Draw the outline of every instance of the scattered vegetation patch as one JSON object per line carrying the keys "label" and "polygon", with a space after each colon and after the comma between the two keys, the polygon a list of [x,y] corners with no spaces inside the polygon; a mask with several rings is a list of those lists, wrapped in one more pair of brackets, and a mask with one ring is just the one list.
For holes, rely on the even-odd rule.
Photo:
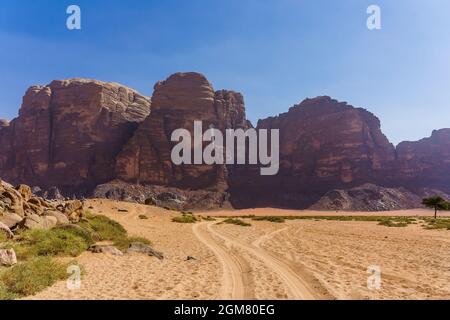
{"label": "scattered vegetation patch", "polygon": [[134,242],[140,242],[151,246],[150,240],[139,237],[129,237],[122,225],[104,216],[97,216],[87,213],[81,223],[56,227],[49,230],[25,230],[21,232],[13,239],[0,238],[0,248],[13,248],[16,253],[19,263],[11,268],[0,268],[0,300],[20,298],[24,296],[33,295],[56,282],[65,278],[67,265],[58,262],[51,257],[75,257],[85,251],[97,241],[111,241],[120,250],[125,250]]}
{"label": "scattered vegetation patch", "polygon": [[275,223],[283,223],[285,222],[285,218],[284,217],[276,216],[262,216],[260,217],[252,217],[252,220],[257,221],[267,221]]}
{"label": "scattered vegetation patch", "polygon": [[425,218],[424,220],[426,224],[425,229],[443,229],[450,230],[450,218],[438,218],[440,219]]}
{"label": "scattered vegetation patch", "polygon": [[178,223],[196,223],[198,220],[194,215],[190,214],[184,214],[180,216],[178,216],[173,218],[172,221]]}
{"label": "scattered vegetation patch", "polygon": [[150,219],[145,215],[142,214],[137,217],[142,220],[145,220]]}
{"label": "scattered vegetation patch", "polygon": [[2,272],[0,276],[0,299],[12,299],[25,296],[33,295],[54,284],[56,281],[65,279],[67,276],[67,265],[55,261],[48,257],[37,257],[21,263],[13,267]]}
{"label": "scattered vegetation patch", "polygon": [[201,219],[205,221],[216,221],[216,219],[210,216],[204,217],[202,215]]}
{"label": "scattered vegetation patch", "polygon": [[99,216],[87,215],[85,220],[79,223],[80,226],[85,229],[92,232],[93,236],[96,241],[106,241],[108,240],[113,241],[127,237],[127,233],[123,226],[116,222],[110,219],[105,216],[97,215]]}
{"label": "scattered vegetation patch", "polygon": [[232,224],[242,226],[251,226],[251,224],[244,221],[240,219],[236,218],[228,218],[223,221],[223,223],[230,224]]}

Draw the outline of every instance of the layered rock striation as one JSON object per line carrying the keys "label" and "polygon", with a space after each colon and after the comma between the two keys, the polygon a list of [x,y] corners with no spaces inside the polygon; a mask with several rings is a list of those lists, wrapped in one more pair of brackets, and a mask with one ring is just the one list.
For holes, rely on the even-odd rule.
{"label": "layered rock striation", "polygon": [[150,99],[129,88],[117,84],[83,79],[70,79],[72,80],[54,81],[46,86],[33,86],[26,91],[18,117],[0,131],[0,176],[14,184],[23,183],[45,187],[57,186],[67,192],[85,191],[103,182],[113,179],[114,173],[115,158],[125,143],[133,134],[138,124],[150,114]]}
{"label": "layered rock striation", "polygon": [[171,150],[178,142],[171,141],[171,135],[177,129],[187,129],[192,137],[191,154],[194,155],[194,121],[202,121],[203,132],[210,128],[215,128],[223,131],[228,128],[246,128],[248,124],[245,117],[245,111],[243,98],[241,94],[223,90],[215,92],[212,86],[203,75],[196,73],[178,73],[171,76],[166,80],[157,83],[152,98],[152,115],[141,124],[134,135],[124,147],[117,159],[116,174],[118,179],[129,182],[157,185],[165,185],[193,190],[205,189],[219,191],[224,191],[228,188],[227,184],[228,178],[226,165],[189,164],[175,165],[171,159]]}
{"label": "layered rock striation", "polygon": [[[306,100],[290,108],[288,112],[259,121],[256,129],[278,129],[280,133],[280,170],[276,176],[261,176],[259,165],[185,164],[176,166],[171,159],[172,148],[178,143],[170,140],[175,129],[186,129],[193,138],[195,121],[202,121],[203,129],[216,128],[223,132],[227,129],[248,129],[252,125],[246,120],[243,96],[237,92],[224,90],[216,91],[206,78],[198,73],[176,73],[155,85],[152,100],[133,90],[117,84],[83,79],[55,81],[46,86],[33,86],[26,92],[18,117],[12,121],[0,120],[0,177],[15,184],[25,183],[57,195],[87,194],[97,186],[94,195],[141,202],[166,198],[167,192],[176,195],[170,201],[183,202],[182,209],[196,208],[196,204],[209,209],[227,204],[229,199],[235,207],[271,206],[295,208],[362,208],[367,202],[367,209],[406,207],[405,203],[409,201],[417,205],[421,196],[435,193],[450,194],[450,129],[435,130],[431,137],[414,142],[402,142],[395,148],[382,133],[379,119],[365,109],[356,108],[325,96]],[[366,197],[375,197],[373,201],[364,202]],[[368,189],[367,182],[375,186]],[[419,197],[415,199],[409,192]]]}

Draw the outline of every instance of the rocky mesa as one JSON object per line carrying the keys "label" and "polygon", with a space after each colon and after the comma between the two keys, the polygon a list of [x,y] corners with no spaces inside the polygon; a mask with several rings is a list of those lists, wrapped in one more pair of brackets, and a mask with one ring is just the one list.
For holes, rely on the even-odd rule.
{"label": "rocky mesa", "polygon": [[[379,119],[368,111],[325,96],[305,100],[285,113],[259,121],[256,129],[280,129],[280,170],[276,176],[261,176],[258,165],[174,165],[171,160],[171,149],[177,143],[170,140],[174,129],[185,128],[192,134],[194,121],[202,121],[204,130],[214,127],[224,132],[228,128],[250,128],[251,124],[246,120],[244,98],[240,93],[224,90],[216,91],[204,75],[193,72],[175,74],[156,84],[151,99],[121,85],[93,80],[77,79],[55,81],[48,85],[31,87],[26,93],[18,117],[11,121],[0,121],[0,177],[15,184],[25,183],[45,189],[57,186],[65,195],[77,194],[88,196],[97,187],[93,195],[131,201],[158,203],[176,202],[178,208],[212,208],[225,205],[229,202],[236,208],[267,206],[273,207],[334,209],[338,207],[370,210],[374,207],[384,210],[415,206],[422,195],[432,193],[450,193],[450,129],[437,130],[429,137],[416,142],[404,142],[394,147],[382,132]],[[374,201],[363,200],[372,197]]]}
{"label": "rocky mesa", "polygon": [[127,141],[133,134],[138,124],[150,114],[150,99],[129,88],[117,84],[83,79],[70,79],[72,80],[54,81],[46,86],[33,86],[26,91],[18,117],[0,129],[0,177],[14,184],[26,183],[35,186],[46,187],[57,186],[69,194],[87,192],[98,184],[114,179],[115,158]]}

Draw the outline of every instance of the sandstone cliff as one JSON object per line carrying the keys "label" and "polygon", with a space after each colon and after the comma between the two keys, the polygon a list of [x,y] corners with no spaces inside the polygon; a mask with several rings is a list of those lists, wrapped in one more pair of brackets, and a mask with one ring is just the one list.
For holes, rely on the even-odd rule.
{"label": "sandstone cliff", "polygon": [[25,94],[18,118],[14,119],[9,126],[0,130],[0,173],[1,177],[16,184],[23,183],[45,187],[57,186],[66,191],[75,192],[88,189],[113,178],[115,157],[125,143],[132,135],[138,123],[142,122],[150,114],[150,100],[133,90],[117,84],[83,79],[71,79],[73,80],[54,81],[47,86],[32,86]]}
{"label": "sandstone cliff", "polygon": [[369,182],[377,181],[380,174],[385,172],[395,159],[395,148],[381,132],[379,119],[364,109],[356,108],[328,97],[319,97],[312,99],[307,99],[300,104],[293,107],[286,113],[259,121],[257,129],[280,129],[280,170],[278,176],[258,176],[258,170],[246,168],[237,168],[237,177],[232,179],[232,197],[234,204],[238,206],[273,205],[303,208],[311,204],[327,191],[336,188],[346,188]]}
{"label": "sandstone cliff", "polygon": [[[216,91],[203,75],[196,73],[176,73],[166,80],[157,83],[151,100],[128,88],[116,84],[90,80],[76,79],[53,82],[47,86],[33,86],[25,94],[18,118],[11,121],[0,120],[0,176],[16,184],[23,183],[42,187],[42,194],[59,193],[46,191],[60,189],[64,195],[84,194],[100,184],[95,194],[144,202],[151,198],[165,197],[164,187],[183,201],[183,208],[195,208],[196,204],[209,208],[225,205],[230,197],[235,207],[264,206],[277,206],[295,208],[319,207],[332,209],[335,189],[345,201],[344,207],[361,207],[363,197],[373,195],[372,188],[361,187],[356,194],[354,188],[369,183],[382,187],[375,192],[385,200],[386,207],[404,206],[404,199],[413,199],[406,194],[411,191],[417,196],[450,192],[450,128],[433,132],[432,136],[415,142],[402,142],[396,149],[381,132],[379,119],[368,111],[325,97],[307,99],[285,113],[259,121],[257,129],[280,129],[280,170],[277,176],[261,176],[258,165],[174,165],[169,154],[176,143],[170,140],[174,129],[185,128],[193,135],[193,122],[200,119],[203,123],[203,130],[213,127],[223,131],[228,128],[248,128],[252,126],[246,119],[243,95],[225,90]],[[349,193],[356,195],[355,202],[347,202]],[[380,205],[369,201],[367,209]],[[399,188],[399,194],[390,191]]]}
{"label": "sandstone cliff", "polygon": [[412,142],[402,142],[397,147],[397,152],[396,171],[392,183],[398,185],[406,185],[416,190],[418,189],[430,187],[438,188],[446,192],[450,193],[450,128],[433,131],[431,137],[422,139],[423,140]]}
{"label": "sandstone cliff", "polygon": [[171,150],[177,143],[171,141],[171,135],[174,130],[181,128],[186,129],[194,136],[194,121],[202,121],[204,131],[212,127],[222,130],[229,128],[244,128],[248,125],[245,116],[243,97],[237,93],[225,90],[214,92],[212,86],[203,75],[196,73],[178,73],[171,76],[166,80],[156,84],[152,100],[152,115],[141,124],[135,134],[125,146],[117,159],[116,173],[118,178],[128,182],[170,186],[189,189],[206,189],[222,191],[227,190],[227,170],[225,165],[208,165],[204,164],[192,165],[186,164],[178,166],[174,165],[171,160]]}

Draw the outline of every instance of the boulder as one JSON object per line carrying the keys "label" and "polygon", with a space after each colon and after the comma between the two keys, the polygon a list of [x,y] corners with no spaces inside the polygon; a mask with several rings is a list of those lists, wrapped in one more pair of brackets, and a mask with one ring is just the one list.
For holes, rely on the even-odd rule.
{"label": "boulder", "polygon": [[21,216],[25,216],[24,207],[24,201],[21,194],[11,185],[1,180],[0,181],[0,202],[5,211],[12,212]]}
{"label": "boulder", "polygon": [[32,196],[32,192],[30,187],[26,185],[22,184],[20,184],[16,189],[21,195],[24,201],[28,201],[30,200]]}
{"label": "boulder", "polygon": [[4,224],[10,228],[11,229],[17,226],[23,219],[23,217],[11,212],[3,212],[5,213],[0,213],[0,222]]}
{"label": "boulder", "polygon": [[0,232],[1,232],[5,233],[8,238],[13,238],[14,236],[14,235],[8,226],[1,222],[0,223]]}
{"label": "boulder", "polygon": [[0,249],[0,266],[4,266],[9,267],[14,265],[17,264],[17,259],[15,251],[12,249]]}
{"label": "boulder", "polygon": [[109,245],[94,245],[89,248],[89,250],[93,253],[104,253],[113,255],[118,256],[123,256],[124,254],[120,250],[113,246]]}
{"label": "boulder", "polygon": [[129,253],[142,253],[146,254],[150,256],[153,256],[159,259],[159,260],[163,260],[164,258],[164,254],[155,250],[150,246],[139,242],[136,242],[131,244],[127,251]]}
{"label": "boulder", "polygon": [[75,200],[67,203],[66,204],[64,208],[64,213],[67,215],[69,215],[76,211],[84,210],[83,209],[83,203],[79,200]]}
{"label": "boulder", "polygon": [[44,213],[44,215],[50,217],[55,217],[57,221],[57,225],[62,225],[69,224],[70,222],[67,216],[59,211],[49,210]]}
{"label": "boulder", "polygon": [[58,221],[56,217],[50,216],[42,216],[42,217],[35,214],[31,214],[25,218],[21,224],[21,227],[27,229],[33,230],[34,229],[43,229],[47,230],[52,228],[56,226]]}

